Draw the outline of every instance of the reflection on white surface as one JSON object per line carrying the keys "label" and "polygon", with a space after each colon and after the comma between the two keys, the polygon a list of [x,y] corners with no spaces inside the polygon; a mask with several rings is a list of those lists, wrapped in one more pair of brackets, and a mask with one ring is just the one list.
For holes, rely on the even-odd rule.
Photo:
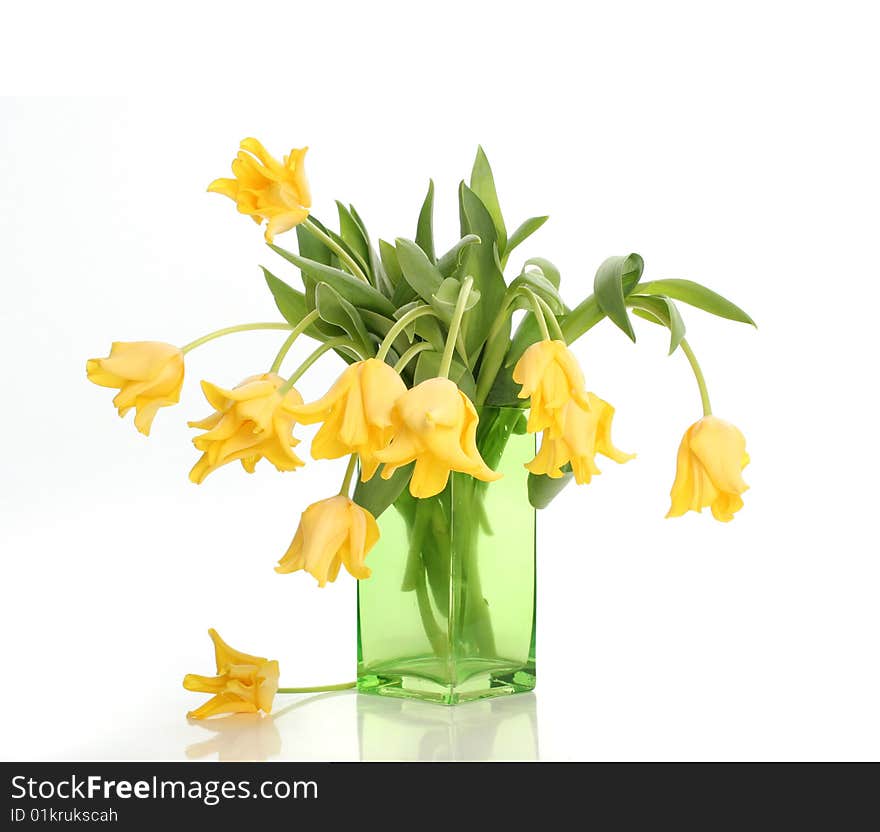
{"label": "reflection on white surface", "polygon": [[462,761],[539,760],[536,697],[530,693],[448,707],[415,701],[360,695],[357,700],[358,729],[360,757],[363,761],[398,760],[409,761]]}

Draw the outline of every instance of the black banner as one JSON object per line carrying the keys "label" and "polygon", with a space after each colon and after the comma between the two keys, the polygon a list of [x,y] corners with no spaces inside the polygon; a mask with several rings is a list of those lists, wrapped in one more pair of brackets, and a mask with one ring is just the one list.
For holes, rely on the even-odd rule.
{"label": "black banner", "polygon": [[873,767],[805,765],[613,765],[570,763],[220,763],[1,763],[4,803],[2,828],[13,829],[47,825],[107,825],[119,829],[137,829],[168,821],[210,823],[210,829],[255,828],[255,824],[340,819],[370,828],[387,825],[431,828],[439,823],[468,830],[478,818],[504,826],[544,817],[551,828],[600,821],[603,828],[631,828],[635,822],[690,822],[704,830],[736,822],[760,828],[768,824],[789,825],[795,815],[807,814],[813,822],[833,828],[859,828],[865,817],[862,810],[878,775]]}

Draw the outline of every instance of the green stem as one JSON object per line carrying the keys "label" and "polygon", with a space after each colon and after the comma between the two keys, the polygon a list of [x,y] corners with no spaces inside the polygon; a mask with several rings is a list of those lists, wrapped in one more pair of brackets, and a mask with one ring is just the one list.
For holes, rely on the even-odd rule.
{"label": "green stem", "polygon": [[450,324],[438,373],[440,378],[448,378],[449,371],[461,323],[466,307],[467,301],[473,285],[473,276],[467,275],[462,282],[455,308]]}
{"label": "green stem", "polygon": [[291,694],[298,693],[310,693],[328,691],[338,691],[356,688],[357,682],[353,681],[338,684],[321,686],[295,687],[278,687],[277,693]]}
{"label": "green stem", "polygon": [[287,323],[252,323],[248,324],[242,324],[228,327],[211,332],[181,347],[181,351],[185,354],[190,351],[214,339],[238,332],[258,330],[289,330],[293,327]]}
{"label": "green stem", "polygon": [[535,295],[544,313],[545,322],[550,321],[550,327],[553,331],[554,338],[564,343],[565,339],[558,321],[555,314],[546,301],[538,295]]}
{"label": "green stem", "polygon": [[285,357],[295,341],[319,316],[317,310],[313,310],[306,315],[294,328],[278,352],[270,368],[270,373],[276,373],[278,372]]}
{"label": "green stem", "polygon": [[423,341],[419,341],[407,349],[399,359],[394,366],[394,370],[399,373],[403,370],[416,355],[425,350],[431,350],[432,346],[429,342]]}
{"label": "green stem", "polygon": [[385,359],[394,341],[401,332],[411,323],[421,317],[430,314],[436,316],[436,312],[428,305],[421,305],[410,310],[394,323],[384,338],[376,354],[376,358],[381,361]]}
{"label": "green stem", "polygon": [[284,396],[307,370],[324,354],[332,349],[343,348],[356,355],[359,360],[366,360],[359,350],[349,338],[341,337],[330,339],[315,349],[299,366],[287,380],[278,390],[279,394]]}
{"label": "green stem", "polygon": [[370,283],[360,266],[340,244],[307,218],[301,223],[309,232],[326,246],[331,249],[348,268],[354,276],[366,283]]}
{"label": "green stem", "polygon": [[542,335],[543,340],[549,341],[551,339],[547,324],[545,319],[543,310],[539,299],[531,289],[523,287],[521,291],[526,295],[532,306],[535,318]]}
{"label": "green stem", "polygon": [[349,491],[351,482],[355,469],[356,463],[358,458],[358,454],[351,454],[342,483],[338,494],[347,496]]}
{"label": "green stem", "polygon": [[712,413],[707,386],[705,380],[703,373],[694,353],[686,339],[682,338],[680,344],[682,350],[686,356],[694,374],[700,393],[704,416],[708,416]]}

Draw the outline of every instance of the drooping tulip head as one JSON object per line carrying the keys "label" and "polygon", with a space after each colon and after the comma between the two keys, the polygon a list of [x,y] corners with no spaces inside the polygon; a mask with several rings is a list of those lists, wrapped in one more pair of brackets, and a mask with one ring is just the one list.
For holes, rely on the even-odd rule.
{"label": "drooping tulip head", "polygon": [[612,406],[594,394],[587,393],[589,407],[585,408],[575,401],[568,402],[562,413],[562,430],[557,436],[552,428],[544,430],[541,446],[535,458],[525,466],[533,474],[545,474],[553,479],[563,476],[562,466],[570,462],[575,480],[579,485],[589,483],[593,475],[601,473],[595,462],[596,453],[600,453],[619,463],[623,463],[633,458],[634,454],[626,454],[615,447],[611,440],[611,423],[614,413]]}
{"label": "drooping tulip head", "polygon": [[278,688],[279,672],[278,662],[240,652],[226,644],[214,629],[209,629],[209,635],[214,643],[217,675],[213,677],[190,674],[185,675],[183,686],[187,690],[214,694],[203,705],[187,714],[188,718],[203,719],[217,714],[271,712],[273,700]]}
{"label": "drooping tulip head", "polygon": [[159,408],[178,403],[184,378],[184,360],[182,351],[176,346],[161,342],[142,341],[138,342],[113,342],[109,357],[89,359],[87,363],[87,378],[97,385],[120,389],[112,403],[118,408],[120,417],[124,417],[131,408],[135,408],[135,427],[145,435],[149,435],[152,422]]}
{"label": "drooping tulip head", "polygon": [[391,412],[395,402],[408,388],[394,369],[382,360],[371,358],[350,365],[324,396],[312,403],[294,408],[292,413],[301,424],[324,423],[312,441],[311,452],[314,459],[333,459],[355,453],[360,457],[362,481],[367,481],[374,475],[380,463],[374,454],[387,446],[393,431]]}
{"label": "drooping tulip head", "polygon": [[304,464],[292,449],[300,442],[293,435],[295,420],[292,409],[302,403],[301,395],[292,387],[283,397],[279,391],[284,381],[274,373],[251,376],[230,391],[205,381],[202,387],[208,402],[215,408],[215,412],[201,421],[189,422],[190,427],[207,431],[193,439],[193,445],[204,453],[190,472],[190,479],[197,484],[201,483],[209,473],[230,462],[239,460],[246,471],[252,474],[258,461],[264,457],[280,471],[291,471]]}
{"label": "drooping tulip head", "polygon": [[514,368],[513,380],[522,386],[518,398],[530,398],[530,411],[527,428],[529,432],[534,433],[550,429],[556,437],[562,432],[563,414],[568,403],[574,401],[586,408],[588,404],[583,373],[574,356],[563,341],[556,340],[545,340],[534,343],[526,349]]}
{"label": "drooping tulip head", "polygon": [[406,391],[392,407],[393,436],[389,447],[375,454],[376,459],[385,464],[381,476],[388,480],[398,468],[416,461],[410,485],[410,492],[414,497],[425,498],[438,494],[445,488],[451,471],[459,471],[484,481],[495,481],[502,475],[490,469],[482,458],[476,444],[477,412],[472,402],[451,380],[444,378],[431,378]]}
{"label": "drooping tulip head", "polygon": [[289,230],[307,218],[311,205],[311,196],[304,169],[304,158],[308,148],[293,149],[280,162],[267,152],[261,143],[252,137],[241,141],[241,149],[232,164],[233,178],[218,178],[209,185],[208,190],[225,195],[235,201],[239,211],[252,217],[258,225],[266,219],[265,240],[271,243],[275,235]]}
{"label": "drooping tulip head", "polygon": [[689,510],[701,512],[704,507],[710,507],[714,517],[721,522],[729,522],[743,505],[742,495],[748,488],[742,477],[742,471],[749,461],[744,435],[733,425],[712,415],[703,417],[687,430],[678,450],[676,475],[671,491],[671,505],[667,517],[681,516]]}
{"label": "drooping tulip head", "polygon": [[345,495],[338,495],[310,505],[303,513],[300,524],[290,546],[275,568],[276,572],[284,574],[304,570],[316,578],[320,587],[335,580],[342,565],[356,579],[367,579],[372,572],[365,564],[365,558],[379,538],[378,524],[372,514]]}

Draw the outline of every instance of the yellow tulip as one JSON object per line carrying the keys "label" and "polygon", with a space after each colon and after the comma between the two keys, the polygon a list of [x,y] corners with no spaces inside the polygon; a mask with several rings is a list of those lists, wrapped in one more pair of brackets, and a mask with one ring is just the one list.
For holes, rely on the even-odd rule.
{"label": "yellow tulip", "polygon": [[311,452],[314,459],[334,459],[354,453],[359,454],[361,465],[361,479],[366,482],[374,475],[380,463],[374,454],[388,445],[393,431],[391,413],[394,403],[408,389],[396,371],[382,360],[373,358],[350,365],[325,395],[313,403],[294,408],[292,413],[301,424],[324,423],[312,441]]}
{"label": "yellow tulip", "polygon": [[303,512],[300,524],[290,546],[275,568],[276,572],[286,574],[303,569],[316,578],[320,587],[335,580],[342,564],[355,579],[367,579],[372,572],[365,564],[365,558],[379,538],[378,524],[372,514],[345,495],[341,494],[312,504]]}
{"label": "yellow tulip", "polygon": [[291,389],[282,397],[278,390],[284,381],[274,373],[250,376],[232,390],[226,390],[206,381],[202,381],[202,388],[209,403],[215,408],[215,412],[201,421],[188,422],[190,427],[207,431],[193,439],[193,445],[204,453],[191,471],[190,478],[194,483],[201,483],[207,475],[223,465],[238,459],[246,471],[252,474],[260,458],[266,458],[280,471],[290,471],[305,464],[292,450],[299,442],[292,433],[295,420],[292,410],[303,401],[296,389]]}
{"label": "yellow tulip", "polygon": [[213,677],[187,674],[183,681],[184,688],[191,691],[210,693],[215,695],[198,708],[186,714],[189,718],[200,719],[223,713],[255,713],[259,711],[269,714],[278,688],[279,666],[277,661],[245,654],[232,648],[223,641],[213,628],[208,633],[214,643],[217,675]]}
{"label": "yellow tulip", "polygon": [[97,385],[120,389],[112,403],[118,408],[120,417],[124,417],[131,408],[135,408],[135,427],[145,435],[149,435],[152,422],[159,408],[176,404],[179,400],[184,377],[184,360],[182,350],[168,343],[148,342],[113,342],[109,357],[89,359],[86,366],[88,379]]}
{"label": "yellow tulip", "polygon": [[476,447],[477,412],[471,401],[451,380],[444,378],[430,378],[404,393],[393,405],[391,417],[395,429],[389,447],[375,453],[375,458],[385,464],[381,476],[388,480],[398,468],[415,461],[415,466],[410,484],[410,492],[414,497],[424,498],[439,494],[446,486],[450,471],[459,471],[484,481],[495,481],[503,476],[488,468]]}
{"label": "yellow tulip", "polygon": [[619,463],[632,459],[635,455],[622,452],[614,446],[611,440],[611,424],[615,409],[593,393],[586,393],[590,408],[584,408],[575,401],[568,402],[561,416],[562,427],[560,435],[555,436],[552,428],[546,429],[543,434],[541,447],[535,458],[524,466],[533,474],[545,474],[555,479],[563,476],[562,466],[570,462],[575,480],[579,484],[589,483],[593,475],[601,473],[595,463],[595,455],[599,453]]}
{"label": "yellow tulip", "polygon": [[576,402],[585,408],[589,407],[583,374],[574,356],[564,342],[544,340],[533,344],[524,352],[514,368],[513,380],[522,385],[519,398],[531,398],[527,430],[532,433],[550,429],[554,437],[560,436],[562,429],[563,414],[569,402]]}
{"label": "yellow tulip", "polygon": [[222,194],[234,200],[240,212],[251,216],[258,225],[266,219],[265,240],[271,243],[275,235],[289,230],[303,221],[308,217],[311,201],[310,191],[304,170],[304,158],[308,148],[294,149],[280,162],[267,152],[261,143],[252,137],[241,141],[241,149],[231,166],[235,178],[218,178],[208,186],[208,191]]}
{"label": "yellow tulip", "polygon": [[742,471],[749,461],[743,434],[732,424],[710,415],[704,417],[690,427],[685,434],[678,451],[676,476],[671,491],[671,507],[666,517],[680,516],[689,510],[700,512],[709,505],[713,515],[718,521],[729,522],[743,505],[742,495],[748,488],[742,478]]}

